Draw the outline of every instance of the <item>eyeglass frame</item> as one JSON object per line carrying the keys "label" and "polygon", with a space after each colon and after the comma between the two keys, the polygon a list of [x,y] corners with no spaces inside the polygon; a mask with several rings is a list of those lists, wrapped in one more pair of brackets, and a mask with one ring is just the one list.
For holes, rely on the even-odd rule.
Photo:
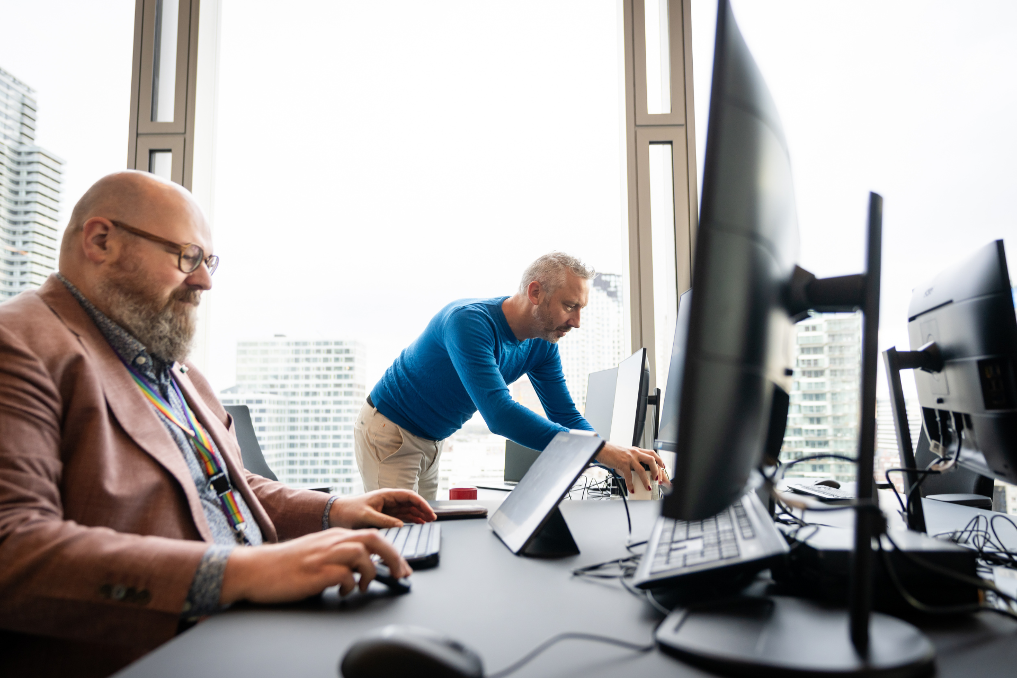
{"label": "eyeglass frame", "polygon": [[[120,221],[108,219],[113,225],[129,233],[160,244],[173,247],[179,249],[178,262],[178,269],[182,272],[189,275],[198,269],[203,262],[208,269],[210,277],[215,272],[219,263],[219,257],[215,255],[204,256],[204,248],[194,243],[181,244],[147,232]],[[192,246],[197,248],[199,252],[198,263],[190,270],[186,270],[183,266],[182,258],[187,249]]]}

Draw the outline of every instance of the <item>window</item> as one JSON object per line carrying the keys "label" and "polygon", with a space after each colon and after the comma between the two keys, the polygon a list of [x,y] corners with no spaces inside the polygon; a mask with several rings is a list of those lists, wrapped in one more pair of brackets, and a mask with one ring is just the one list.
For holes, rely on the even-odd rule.
{"label": "window", "polygon": [[[217,390],[245,384],[290,398],[291,419],[303,419],[295,445],[310,446],[315,431],[334,428],[308,420],[313,410],[328,408],[351,423],[382,373],[443,306],[457,298],[513,295],[527,264],[552,249],[573,253],[600,271],[581,325],[559,343],[567,382],[581,412],[588,372],[613,366],[629,354],[625,132],[621,14],[614,0],[493,4],[444,0],[427,3],[291,3],[221,0],[214,220],[215,249],[222,261],[213,289],[208,375]],[[353,487],[359,483],[350,435],[314,443],[325,459],[351,461],[331,470]],[[322,357],[343,349],[343,370],[323,369]],[[470,435],[484,435],[482,420],[473,421]],[[259,371],[267,363],[287,370]]]}
{"label": "window", "polygon": [[[1011,187],[1017,183],[1017,168],[1011,160],[1017,148],[1017,134],[1009,112],[1017,95],[1017,82],[1010,73],[1017,51],[1012,35],[1017,19],[1011,4],[999,1],[934,6],[911,3],[826,2],[803,11],[801,3],[732,1],[739,26],[769,87],[782,120],[791,159],[801,240],[800,265],[821,278],[856,273],[863,269],[868,190],[878,190],[885,199],[879,348],[908,348],[907,315],[912,289],[991,240],[1004,237],[1011,261],[1017,259],[1017,239],[1012,224]],[[848,441],[858,421],[859,317],[828,317],[801,322],[800,332],[829,332],[826,342],[799,333],[798,355],[810,355],[814,344],[827,343],[827,354],[848,359],[829,372],[853,403],[850,425],[841,428]],[[707,120],[716,1],[693,3],[693,40],[697,121]],[[879,439],[888,441],[876,455],[888,464],[898,465],[885,383],[880,377]],[[902,374],[909,411],[916,407],[913,377]],[[697,154],[702,161],[707,126],[697,125]],[[830,463],[831,471],[853,481],[854,468]]]}

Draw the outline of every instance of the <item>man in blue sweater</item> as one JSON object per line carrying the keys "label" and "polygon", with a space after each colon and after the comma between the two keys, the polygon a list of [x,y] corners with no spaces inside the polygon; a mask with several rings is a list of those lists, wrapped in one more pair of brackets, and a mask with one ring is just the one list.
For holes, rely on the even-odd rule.
{"label": "man in blue sweater", "polygon": [[[420,337],[401,353],[372,390],[354,426],[356,457],[366,492],[385,487],[412,489],[427,499],[436,498],[439,460],[444,441],[479,410],[491,430],[531,449],[542,450],[558,432],[573,429],[594,430],[578,412],[566,387],[556,342],[580,323],[580,312],[588,304],[590,281],[596,273],[573,257],[557,252],[542,256],[527,268],[517,293],[510,297],[458,300],[444,307],[430,322]],[[648,491],[651,477],[660,479],[663,461],[652,451],[607,443],[597,457],[602,464],[617,470],[627,483],[633,471]],[[507,386],[521,377],[527,374],[547,414],[546,420],[513,400]]]}

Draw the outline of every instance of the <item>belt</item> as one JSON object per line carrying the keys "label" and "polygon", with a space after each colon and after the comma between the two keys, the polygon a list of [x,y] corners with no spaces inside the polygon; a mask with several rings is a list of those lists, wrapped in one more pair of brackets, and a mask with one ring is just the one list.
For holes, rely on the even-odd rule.
{"label": "belt", "polygon": [[367,397],[366,401],[369,406],[374,407],[376,407],[375,406],[371,398],[370,393]]}

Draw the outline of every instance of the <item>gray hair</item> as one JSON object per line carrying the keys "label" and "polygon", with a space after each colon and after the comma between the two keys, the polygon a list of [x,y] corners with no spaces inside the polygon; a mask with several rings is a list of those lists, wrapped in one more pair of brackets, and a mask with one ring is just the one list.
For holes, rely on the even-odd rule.
{"label": "gray hair", "polygon": [[577,258],[561,252],[551,252],[540,257],[529,266],[524,273],[519,288],[519,293],[525,295],[529,284],[534,281],[540,283],[542,289],[550,295],[566,282],[567,271],[585,280],[592,280],[596,275],[596,271],[591,267],[586,266],[582,261]]}

